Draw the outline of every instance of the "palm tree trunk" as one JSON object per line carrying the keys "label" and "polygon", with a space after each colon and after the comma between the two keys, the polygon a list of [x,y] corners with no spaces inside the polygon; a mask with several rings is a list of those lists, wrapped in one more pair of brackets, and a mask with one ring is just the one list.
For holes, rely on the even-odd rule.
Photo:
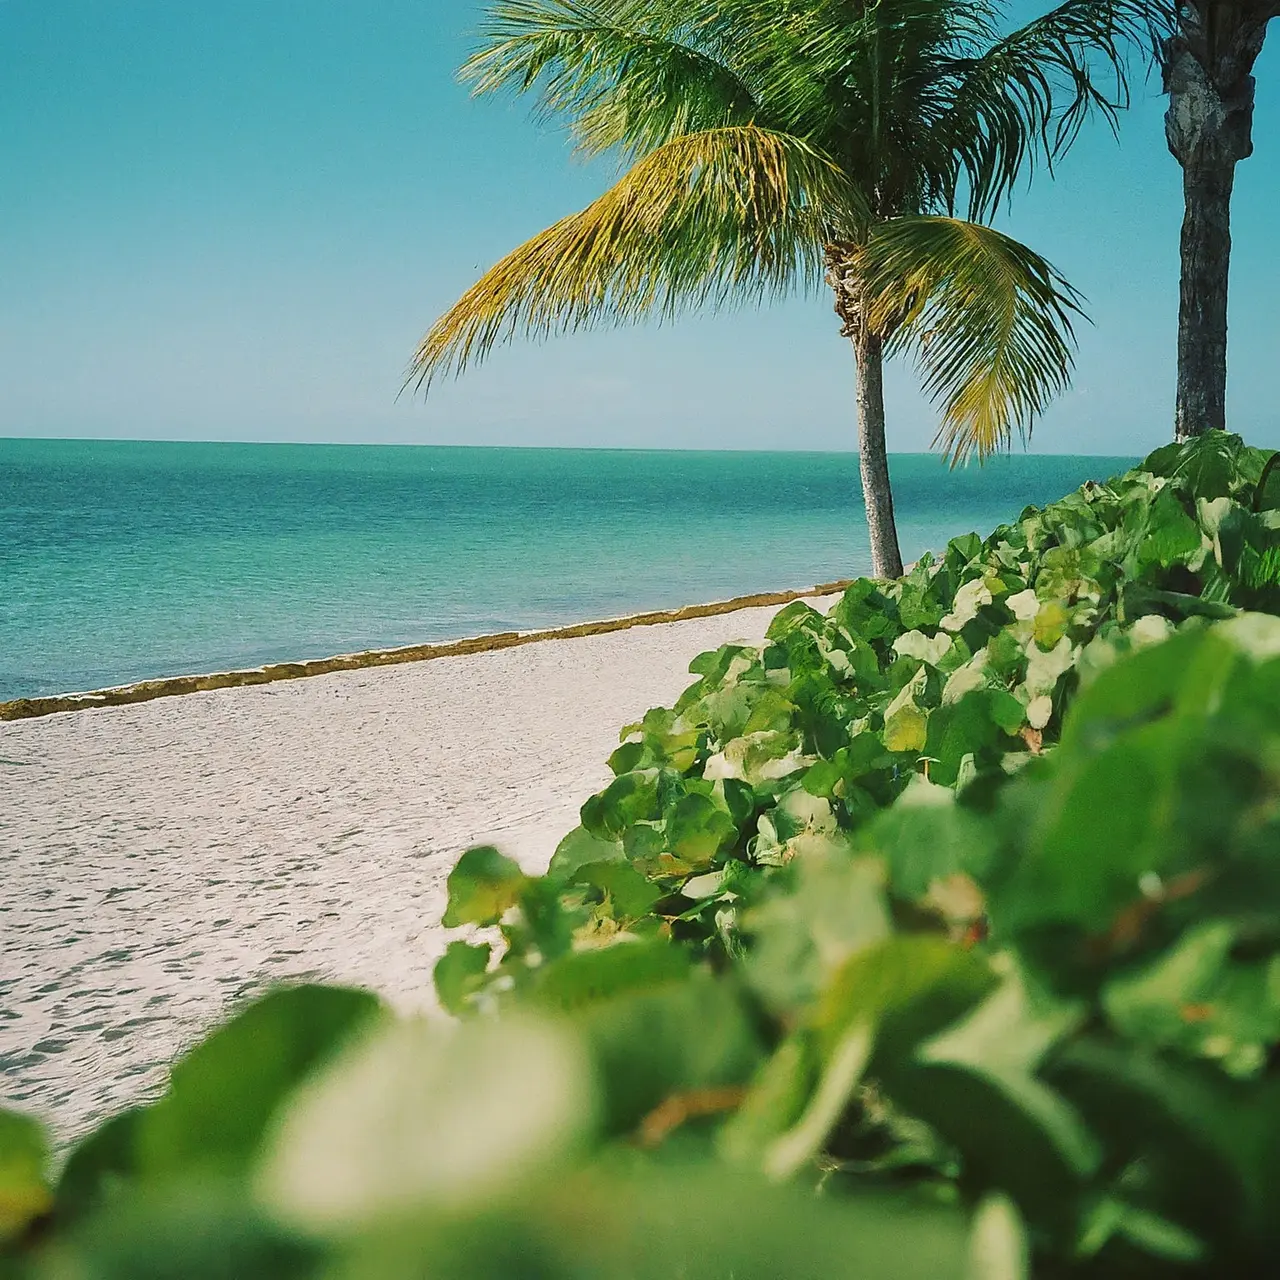
{"label": "palm tree trunk", "polygon": [[880,335],[868,332],[864,324],[851,335],[855,352],[857,385],[857,421],[861,479],[870,541],[873,577],[896,578],[902,576],[903,568],[896,528],[892,491],[887,460],[883,387],[883,344]]}
{"label": "palm tree trunk", "polygon": [[855,352],[857,423],[861,479],[870,544],[873,577],[900,578],[903,568],[898,541],[887,458],[883,388],[883,335],[872,331],[864,315],[862,283],[857,268],[857,245],[833,244],[826,247],[827,281],[833,290],[836,314],[841,318],[841,335],[850,338]]}
{"label": "palm tree trunk", "polygon": [[1234,179],[1234,161],[1186,164],[1183,176],[1185,210],[1180,242],[1181,270],[1177,349],[1177,381],[1175,411],[1175,439],[1182,441],[1208,430],[1226,430],[1225,406],[1227,367],[1227,309],[1230,250],[1230,203]]}
{"label": "palm tree trunk", "polygon": [[1225,426],[1228,279],[1230,255],[1230,205],[1236,163],[1252,153],[1251,129],[1254,103],[1254,80],[1250,72],[1261,47],[1274,0],[1248,0],[1232,6],[1214,4],[1214,0],[1189,0],[1178,7],[1179,32],[1162,49],[1164,85],[1170,99],[1165,119],[1167,145],[1183,168],[1185,209],[1181,237],[1181,270],[1175,420],[1175,437],[1180,440]]}

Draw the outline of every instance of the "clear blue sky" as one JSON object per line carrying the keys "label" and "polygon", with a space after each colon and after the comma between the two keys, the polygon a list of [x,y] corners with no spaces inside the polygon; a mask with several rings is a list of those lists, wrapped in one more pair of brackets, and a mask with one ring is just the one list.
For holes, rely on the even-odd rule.
{"label": "clear blue sky", "polygon": [[[221,439],[848,449],[853,434],[852,363],[825,298],[654,327],[572,336],[541,346],[519,343],[423,402],[395,396],[419,333],[486,266],[531,233],[585,203],[607,183],[610,168],[573,161],[560,133],[532,124],[520,102],[472,99],[453,79],[480,11],[467,0],[221,0],[0,0],[0,434]],[[1180,177],[1163,144],[1158,83],[1151,81],[1124,122],[1119,146],[1101,125],[1089,132],[1058,174],[1015,200],[1008,227],[1054,261],[1088,297],[1095,326],[1083,330],[1075,387],[1037,427],[1034,447],[1047,452],[1138,453],[1166,438],[1171,412]],[[1239,168],[1235,209],[1230,408],[1232,425],[1260,443],[1280,444],[1280,414],[1274,412],[1280,270],[1273,229],[1280,184],[1280,30],[1260,62],[1255,156]],[[936,421],[904,365],[889,378],[891,449],[927,449]]]}

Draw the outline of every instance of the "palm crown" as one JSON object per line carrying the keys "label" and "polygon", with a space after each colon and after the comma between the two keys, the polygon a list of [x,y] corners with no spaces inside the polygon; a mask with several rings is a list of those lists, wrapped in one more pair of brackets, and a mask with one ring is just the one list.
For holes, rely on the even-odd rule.
{"label": "palm crown", "polygon": [[[1024,172],[1061,154],[1094,108],[1111,119],[1125,97],[1122,45],[1143,32],[1143,10],[1128,0],[1073,0],[1010,35],[999,35],[1000,8],[986,0],[504,0],[491,9],[479,50],[462,70],[480,93],[507,88],[536,93],[543,113],[566,119],[582,152],[618,152],[632,164],[600,199],[531,239],[487,272],[429,331],[417,351],[411,376],[422,386],[440,372],[456,372],[517,331],[537,336],[700,306],[738,303],[829,283],[858,358],[863,475],[877,572],[900,570],[884,454],[880,354],[911,348],[943,416],[938,440],[954,459],[991,453],[1028,425],[1070,375],[1076,295],[1050,265],[1026,247],[983,224]],[[873,507],[888,503],[878,542]],[[1092,70],[1106,68],[1105,90],[1097,87]],[[883,494],[874,483],[878,450]]]}

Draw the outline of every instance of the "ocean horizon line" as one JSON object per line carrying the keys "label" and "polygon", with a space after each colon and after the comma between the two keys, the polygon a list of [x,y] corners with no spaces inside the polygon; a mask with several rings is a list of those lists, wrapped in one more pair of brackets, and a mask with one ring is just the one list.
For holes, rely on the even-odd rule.
{"label": "ocean horizon line", "polygon": [[[297,448],[414,450],[423,449],[463,452],[534,452],[654,455],[765,455],[858,457],[857,448],[828,449],[703,447],[661,447],[536,444],[464,444],[427,441],[271,440],[74,435],[11,435],[0,433],[0,443],[26,444],[153,445],[202,447],[215,446],[275,449]],[[981,466],[1004,458],[1031,457],[1042,459],[1100,459],[1128,462],[1138,461],[1143,455],[1126,453],[1054,452],[1011,447],[996,452],[983,461],[975,459],[961,464],[958,469]],[[948,466],[946,455],[937,449],[890,451],[889,458],[936,458],[941,466]]]}

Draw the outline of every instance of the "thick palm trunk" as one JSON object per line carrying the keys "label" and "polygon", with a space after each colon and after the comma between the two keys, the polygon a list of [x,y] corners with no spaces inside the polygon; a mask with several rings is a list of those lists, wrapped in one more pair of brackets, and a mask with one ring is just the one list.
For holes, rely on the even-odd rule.
{"label": "thick palm trunk", "polygon": [[835,297],[835,309],[842,322],[842,335],[851,339],[855,353],[857,422],[861,480],[870,542],[873,576],[881,578],[901,577],[903,569],[897,534],[887,458],[883,388],[883,335],[872,331],[864,315],[861,283],[855,267],[856,246],[836,244],[826,248],[827,278]]}
{"label": "thick palm trunk", "polygon": [[1175,438],[1182,441],[1208,430],[1224,430],[1227,365],[1227,308],[1230,249],[1230,202],[1234,178],[1234,162],[1186,165],[1183,176],[1185,209],[1180,242],[1181,270],[1177,349],[1177,381],[1175,411]]}
{"label": "thick palm trunk", "polygon": [[1183,168],[1185,213],[1182,231],[1175,436],[1179,441],[1212,429],[1224,429],[1227,368],[1227,311],[1230,250],[1230,205],[1236,163],[1250,155],[1255,82],[1250,73],[1276,0],[1244,0],[1244,4],[1228,5],[1216,0],[1196,0],[1179,8],[1179,31],[1163,48],[1164,82],[1169,99],[1165,121],[1168,146]]}
{"label": "thick palm trunk", "polygon": [[896,528],[892,491],[887,460],[883,387],[883,343],[879,336],[864,329],[852,336],[855,354],[857,387],[857,420],[861,481],[869,533],[873,575],[882,579],[902,576],[903,568]]}

